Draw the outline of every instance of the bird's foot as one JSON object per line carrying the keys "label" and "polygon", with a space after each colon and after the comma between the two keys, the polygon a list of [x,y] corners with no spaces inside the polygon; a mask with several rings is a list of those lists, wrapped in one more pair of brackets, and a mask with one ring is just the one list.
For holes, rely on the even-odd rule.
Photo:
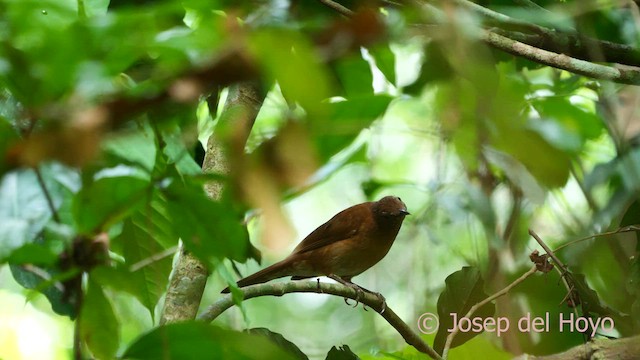
{"label": "bird's foot", "polygon": [[[329,274],[328,277],[340,283],[345,286],[352,288],[356,292],[355,305],[353,305],[354,309],[360,303],[360,299],[364,296],[364,291],[366,291],[367,290],[360,287],[360,286],[356,284],[342,278],[341,277],[334,274]],[[347,298],[344,298],[344,300],[347,305],[351,306],[351,304],[349,303]]]}
{"label": "bird's foot", "polygon": [[317,278],[317,289],[320,293],[324,293],[323,292],[320,286],[320,278]]}
{"label": "bird's foot", "polygon": [[382,314],[385,312],[386,308],[386,301],[385,297],[381,294],[377,292],[373,293],[377,296],[381,303],[381,309],[379,313]]}
{"label": "bird's foot", "polygon": [[347,301],[349,300],[348,298],[344,298],[345,303],[350,306],[355,307],[353,308],[357,307],[360,302],[360,299],[364,296],[364,292],[363,291],[359,286],[355,284],[350,284],[352,285],[346,285],[352,288],[356,293],[355,303],[353,306]]}

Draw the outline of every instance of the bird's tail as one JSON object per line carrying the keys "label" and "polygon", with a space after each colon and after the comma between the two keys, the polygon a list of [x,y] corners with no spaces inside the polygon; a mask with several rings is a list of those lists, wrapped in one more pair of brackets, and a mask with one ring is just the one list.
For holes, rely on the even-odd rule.
{"label": "bird's tail", "polygon": [[[238,287],[243,287],[251,285],[263,283],[275,279],[283,277],[290,275],[288,269],[289,262],[285,259],[253,274],[239,280],[237,282]],[[229,293],[229,287],[222,290],[222,293]]]}

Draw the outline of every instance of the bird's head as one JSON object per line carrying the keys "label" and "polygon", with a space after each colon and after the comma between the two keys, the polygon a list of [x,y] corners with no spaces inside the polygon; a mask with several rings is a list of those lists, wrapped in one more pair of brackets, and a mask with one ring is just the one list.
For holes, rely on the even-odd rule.
{"label": "bird's head", "polygon": [[373,210],[374,214],[387,218],[404,218],[405,216],[410,214],[407,210],[406,206],[399,197],[393,196],[387,196],[373,203]]}

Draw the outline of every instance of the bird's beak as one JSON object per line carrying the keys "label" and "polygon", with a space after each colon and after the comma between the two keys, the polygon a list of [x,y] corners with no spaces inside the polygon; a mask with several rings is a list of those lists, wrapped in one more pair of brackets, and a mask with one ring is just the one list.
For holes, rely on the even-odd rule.
{"label": "bird's beak", "polygon": [[409,213],[406,209],[402,209],[401,211],[400,209],[400,214],[404,215],[407,216],[405,215],[410,215],[410,211]]}

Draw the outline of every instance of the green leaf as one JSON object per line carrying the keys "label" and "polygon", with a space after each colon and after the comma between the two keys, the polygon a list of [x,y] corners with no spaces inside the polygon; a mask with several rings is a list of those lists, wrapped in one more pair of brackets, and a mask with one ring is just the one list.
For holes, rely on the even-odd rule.
{"label": "green leaf", "polygon": [[403,89],[403,92],[407,94],[416,96],[420,94],[426,85],[432,82],[446,80],[453,76],[453,69],[444,52],[441,45],[435,42],[429,42],[425,49],[424,58],[418,78],[414,82]]}
{"label": "green leaf", "polygon": [[[69,316],[72,320],[77,315],[73,305],[64,296],[63,291],[52,283],[45,287],[42,286],[48,281],[30,271],[24,269],[23,267],[11,264],[10,267],[11,272],[16,282],[25,288],[30,289],[38,289],[50,302],[54,312],[60,315]],[[56,273],[44,270],[51,278],[55,278]]]}
{"label": "green leaf", "polygon": [[250,38],[250,47],[255,57],[260,63],[265,72],[278,82],[285,98],[298,102],[313,119],[323,119],[326,112],[321,102],[329,97],[331,93],[331,87],[327,70],[319,61],[312,46],[299,32],[280,29],[256,31]]}
{"label": "green leaf", "polygon": [[149,125],[145,122],[141,129],[129,132],[122,132],[111,137],[102,143],[102,147],[107,154],[117,157],[119,163],[123,163],[138,166],[148,172],[153,170],[156,158],[156,140],[154,134]]}
{"label": "green leaf", "polygon": [[476,337],[466,343],[465,346],[461,346],[451,350],[449,353],[449,359],[468,360],[474,360],[479,358],[479,354],[482,354],[481,358],[496,360],[508,360],[513,358],[513,355],[506,351],[501,349],[493,343],[488,338],[480,337]]}
{"label": "green leaf", "polygon": [[248,330],[248,333],[252,335],[261,336],[266,338],[284,351],[290,354],[293,359],[305,360],[309,359],[295,344],[284,338],[281,334],[273,332],[266,328],[253,328]]}
{"label": "green leaf", "polygon": [[483,153],[489,162],[500,169],[501,169],[505,176],[522,191],[526,198],[530,200],[535,204],[539,205],[543,205],[546,197],[546,192],[538,183],[525,166],[512,157],[508,154],[488,148]]}
{"label": "green leaf", "polygon": [[[21,247],[27,243],[34,240],[43,229],[52,216],[48,202],[33,170],[18,170],[7,174],[3,177],[0,184],[0,261],[9,255],[12,251]],[[61,195],[57,188],[47,181],[47,188],[56,207],[61,201]]]}
{"label": "green leaf", "polygon": [[360,56],[350,56],[339,61],[333,64],[333,68],[338,78],[338,80],[344,90],[346,97],[350,98],[352,97],[373,95],[373,75],[369,63]]}
{"label": "green leaf", "polygon": [[231,205],[213,201],[208,198],[199,184],[183,186],[174,182],[166,191],[166,195],[168,202],[168,210],[174,228],[188,249],[203,260],[208,261],[210,257],[223,258],[229,258],[240,261],[246,260],[248,255],[248,234],[246,228],[242,224],[240,214],[236,214]]}
{"label": "green leaf", "polygon": [[[148,260],[173,246],[177,246],[178,236],[174,230],[168,213],[166,201],[159,196],[154,196],[151,202],[133,214],[131,218],[125,222],[121,235],[115,241],[122,247],[126,265],[131,266],[143,260]],[[172,266],[172,256],[167,256],[155,260],[136,271],[130,272],[126,269],[122,269],[127,275],[121,280],[130,284],[123,285],[126,288],[135,290],[131,293],[148,309],[152,318],[154,317],[154,309],[159,299],[165,292]]]}
{"label": "green leaf", "polygon": [[581,150],[586,140],[593,139],[602,134],[604,128],[601,120],[595,113],[587,111],[579,106],[570,102],[569,99],[560,97],[546,97],[542,98],[534,98],[531,103],[542,119],[529,120],[529,127],[541,135],[547,141],[555,147],[573,154],[578,154]]}
{"label": "green leaf", "polygon": [[270,342],[262,336],[258,336],[226,330],[196,321],[189,321],[160,326],[143,335],[132,343],[125,352],[122,358],[143,360],[168,359],[194,360],[207,359],[266,359],[294,359],[291,355]]}
{"label": "green leaf", "polygon": [[174,163],[179,173],[183,175],[196,175],[202,173],[201,167],[196,162],[182,139],[182,134],[180,128],[176,126],[161,130],[161,135],[164,142],[163,152],[167,157],[169,161],[169,164]]}
{"label": "green leaf", "polygon": [[46,266],[54,266],[58,260],[58,254],[57,254],[49,248],[40,244],[28,243],[12,252],[8,260],[12,264],[30,264]]}
{"label": "green leaf", "polygon": [[640,259],[636,258],[631,265],[631,269],[630,273],[628,277],[627,286],[627,291],[635,298],[631,307],[631,317],[634,323],[633,324],[635,333],[637,333],[640,328]]}
{"label": "green leaf", "polygon": [[514,128],[503,128],[501,134],[493,139],[496,148],[510,154],[516,159],[523,164],[539,183],[551,188],[561,187],[565,185],[569,177],[571,166],[569,155],[568,153],[556,148],[536,132],[529,130],[521,130]]}
{"label": "green leaf", "polygon": [[110,359],[114,358],[119,344],[120,337],[119,324],[111,304],[98,284],[89,277],[88,287],[84,299],[80,315],[79,322],[81,337],[95,357],[101,359]]}
{"label": "green leaf", "polygon": [[352,352],[348,345],[344,345],[339,347],[333,346],[328,353],[325,359],[328,360],[358,360],[360,359],[356,354]]}
{"label": "green leaf", "polygon": [[[471,307],[489,296],[484,291],[484,283],[479,270],[475,267],[468,267],[468,266],[448,276],[445,280],[445,290],[439,295],[437,306],[438,310],[439,326],[434,343],[434,349],[441,354],[443,350],[448,334],[448,330],[454,327],[452,314],[456,314],[458,321],[465,316]],[[451,346],[453,348],[463,344],[479,334],[479,332],[470,331],[466,332],[460,331],[455,337]],[[495,312],[495,305],[490,302],[477,310],[472,316],[474,318],[485,318],[493,316]]]}
{"label": "green leaf", "polygon": [[79,233],[91,233],[106,229],[121,220],[145,202],[149,192],[149,181],[141,178],[130,176],[117,176],[113,177],[101,177],[81,189],[74,199],[73,211]]}
{"label": "green leaf", "polygon": [[370,54],[375,61],[376,66],[383,74],[390,83],[396,85],[395,56],[395,55],[387,43],[383,45],[379,46],[368,50]]}
{"label": "green leaf", "polygon": [[319,121],[311,123],[311,129],[318,149],[318,153],[324,161],[326,160],[349,145],[360,133],[363,129],[371,125],[372,122],[384,114],[393,98],[386,95],[375,95],[371,96],[363,96],[328,104],[329,110],[332,115],[325,121],[321,122]]}

